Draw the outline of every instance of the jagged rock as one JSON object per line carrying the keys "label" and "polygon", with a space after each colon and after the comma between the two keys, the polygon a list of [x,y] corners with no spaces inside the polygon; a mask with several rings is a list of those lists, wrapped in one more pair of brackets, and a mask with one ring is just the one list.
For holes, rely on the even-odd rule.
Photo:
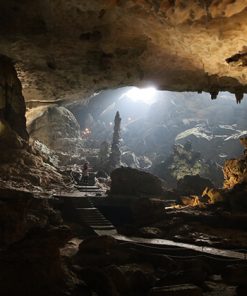
{"label": "jagged rock", "polygon": [[38,191],[49,190],[60,187],[65,187],[65,182],[69,180],[60,174],[57,169],[49,160],[49,156],[45,156],[44,153],[39,151],[38,147],[30,146],[26,146],[26,149],[19,149],[5,150],[1,151],[0,178],[0,187],[9,188],[24,188],[29,190]]}
{"label": "jagged rock", "polygon": [[122,153],[121,158],[121,162],[128,167],[134,168],[138,169],[140,167],[138,159],[134,153],[130,151],[125,151],[127,152]]}
{"label": "jagged rock", "polygon": [[112,184],[111,185],[111,194],[123,195],[138,196],[143,196],[162,195],[164,193],[162,180],[155,176],[149,173],[130,168],[118,168],[111,173]]}
{"label": "jagged rock", "polygon": [[158,287],[152,288],[149,294],[149,296],[202,296],[202,290],[198,287],[194,285],[185,284],[183,285],[176,285],[170,286]]}
{"label": "jagged rock", "polygon": [[224,195],[224,194],[223,190],[212,188],[208,188],[208,187],[203,191],[202,196],[203,198],[207,198],[209,203],[213,204],[224,201],[225,200]]}
{"label": "jagged rock", "polygon": [[212,182],[209,179],[203,178],[198,175],[191,176],[187,175],[183,178],[177,181],[177,189],[180,193],[184,194],[188,194],[188,195],[192,194],[201,195],[203,191],[206,187],[212,187],[214,186]]}
{"label": "jagged rock", "polygon": [[49,205],[47,199],[34,198],[33,194],[28,192],[8,189],[0,189],[0,218],[1,222],[0,237],[0,245],[8,245],[13,243],[19,241],[25,237],[27,233],[33,229],[44,228],[48,225],[57,225],[61,224],[62,220],[57,214]]}
{"label": "jagged rock", "polygon": [[[234,187],[236,184],[240,184],[246,182],[247,182],[247,155],[246,155],[244,156],[243,156],[238,159],[231,159],[226,161],[223,170],[225,182],[224,180],[224,187],[229,189]],[[243,138],[239,141],[245,146],[246,141],[245,138]]]}
{"label": "jagged rock", "polygon": [[[167,159],[167,160],[156,167],[157,174],[166,180],[169,185],[175,187],[177,183],[177,181],[183,178],[187,175],[192,176],[199,175],[204,178],[208,178],[211,174],[213,167],[203,159],[201,157],[200,153],[193,151],[191,145],[187,145],[176,144],[173,148],[171,155]],[[218,183],[218,180],[215,181]]]}

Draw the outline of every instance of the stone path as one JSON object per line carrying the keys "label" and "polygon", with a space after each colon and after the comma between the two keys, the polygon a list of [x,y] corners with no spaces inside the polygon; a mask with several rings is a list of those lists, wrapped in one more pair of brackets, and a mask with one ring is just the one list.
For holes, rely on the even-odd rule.
{"label": "stone path", "polygon": [[[191,250],[198,253],[225,258],[240,260],[247,260],[247,255],[245,251],[245,253],[229,250],[224,250],[212,247],[200,246],[163,239],[154,239],[135,237],[128,237],[123,235],[119,235],[116,229],[112,223],[96,208],[91,199],[92,198],[98,196],[106,197],[105,193],[96,186],[79,186],[80,191],[72,193],[68,193],[62,192],[56,194],[53,196],[62,199],[70,199],[72,205],[78,218],[78,222],[81,222],[86,224],[93,229],[96,234],[101,235],[109,235],[115,238],[120,241],[125,242],[136,244],[141,244],[152,247],[170,246],[171,248],[179,247],[180,249]],[[164,251],[165,254],[165,248]]]}

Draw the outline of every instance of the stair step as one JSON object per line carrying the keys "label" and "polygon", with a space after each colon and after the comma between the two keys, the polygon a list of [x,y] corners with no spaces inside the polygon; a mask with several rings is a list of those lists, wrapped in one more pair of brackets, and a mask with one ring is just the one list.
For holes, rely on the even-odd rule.
{"label": "stair step", "polygon": [[100,230],[111,230],[116,228],[113,226],[105,226],[107,227],[104,226],[90,225],[92,228]]}

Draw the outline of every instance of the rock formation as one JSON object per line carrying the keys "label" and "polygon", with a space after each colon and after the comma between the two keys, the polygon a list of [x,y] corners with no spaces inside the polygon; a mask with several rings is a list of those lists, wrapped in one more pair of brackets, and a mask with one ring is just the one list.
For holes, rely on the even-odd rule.
{"label": "rock formation", "polygon": [[120,166],[121,157],[121,153],[119,145],[120,145],[120,128],[121,120],[118,110],[117,112],[114,121],[114,127],[113,138],[111,148],[111,152],[109,158],[109,167],[110,171]]}
{"label": "rock formation", "polygon": [[242,0],[230,1],[226,0],[216,1],[172,1],[168,0],[160,1],[138,0],[116,1],[100,1],[92,0],[88,1],[66,0],[48,1],[38,0],[34,2],[10,0],[0,2],[1,20],[1,42],[0,51],[14,59],[17,63],[18,74],[24,86],[24,95],[28,101],[38,101],[65,99],[79,99],[80,94],[86,97],[100,89],[115,87],[122,85],[135,85],[140,86],[152,83],[163,89],[182,91],[206,91],[214,95],[221,90],[227,90],[237,94],[237,100],[246,90],[247,77],[246,72],[246,2]]}
{"label": "rock formation", "polygon": [[72,113],[64,107],[52,106],[44,109],[40,115],[38,112],[38,116],[35,118],[34,114],[30,114],[31,119],[28,122],[28,129],[30,137],[34,139],[38,140],[43,143],[51,149],[60,151],[65,152],[76,153],[82,146],[80,135],[80,127],[77,121]]}
{"label": "rock formation", "polygon": [[71,236],[70,229],[62,225],[62,220],[60,215],[51,208],[46,199],[39,198],[30,193],[19,191],[0,189],[0,209],[1,217],[0,244],[1,248],[0,255],[0,290],[3,295],[15,295],[17,291],[21,295],[43,295],[46,293],[55,295],[59,290],[60,292],[65,288],[66,277],[66,272],[63,266],[59,250]]}
{"label": "rock formation", "polygon": [[130,168],[119,168],[115,170],[111,173],[112,184],[111,185],[111,194],[135,196],[143,196],[162,195],[163,191],[163,187],[164,185],[161,179],[149,173]]}
{"label": "rock formation", "polygon": [[180,144],[174,145],[173,150],[171,154],[167,159],[167,160],[158,165],[153,168],[154,172],[159,176],[165,179],[168,185],[175,188],[178,180],[183,179],[187,175],[193,176],[198,175],[205,178],[213,178],[213,183],[220,184],[220,172],[218,168],[212,163],[208,162],[201,158],[200,153],[193,150],[190,143],[188,142],[184,146]]}
{"label": "rock formation", "polygon": [[22,88],[11,60],[5,56],[0,55],[0,147],[17,148],[21,148],[23,144],[21,139],[28,140],[28,134],[26,130],[25,103],[22,93]]}
{"label": "rock formation", "polygon": [[[225,182],[224,183],[224,187],[228,189],[230,189],[234,187],[234,186],[238,184],[247,183],[247,156],[245,152],[244,156],[243,156],[238,159],[231,159],[226,161],[223,169]],[[240,141],[243,145],[246,152],[247,147],[246,142],[246,138],[241,138]]]}

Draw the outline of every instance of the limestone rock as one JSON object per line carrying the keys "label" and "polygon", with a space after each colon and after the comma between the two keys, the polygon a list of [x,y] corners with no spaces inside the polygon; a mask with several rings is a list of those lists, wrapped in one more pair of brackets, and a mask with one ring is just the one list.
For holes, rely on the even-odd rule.
{"label": "limestone rock", "polygon": [[26,130],[25,103],[22,93],[22,88],[15,69],[13,65],[11,60],[5,56],[0,55],[0,147],[16,148],[20,148],[21,144],[18,138],[19,137],[25,140],[28,140],[28,134]]}
{"label": "limestone rock", "polygon": [[[247,155],[245,155],[237,159],[231,159],[226,161],[223,170],[225,182],[224,183],[224,187],[229,189],[233,187],[237,184],[240,184],[244,182],[247,182]],[[240,141],[244,146],[245,148],[246,142],[245,138],[241,138]]]}
{"label": "limestone rock", "polygon": [[245,24],[246,16],[246,1],[240,0],[231,1],[225,0],[208,2],[204,5],[201,1],[150,1],[146,0],[142,1],[88,1],[63,0],[51,1],[38,0],[31,3],[27,1],[19,3],[15,1],[2,1],[0,8],[2,15],[1,31],[3,33],[0,51],[8,55],[17,61],[18,75],[25,86],[24,95],[30,100],[44,100],[48,98],[54,101],[60,98],[80,99],[100,89],[115,87],[119,85],[144,85],[152,82],[160,88],[181,91],[193,90],[197,91],[204,90],[216,95],[220,89],[240,94],[246,91],[246,28]]}
{"label": "limestone rock", "polygon": [[0,218],[1,222],[0,237],[0,245],[8,245],[13,243],[19,241],[24,238],[29,231],[35,228],[44,228],[48,225],[57,225],[61,224],[62,220],[57,214],[49,205],[47,199],[34,198],[33,194],[28,192],[15,190],[11,189],[0,189]]}
{"label": "limestone rock", "polygon": [[11,149],[2,151],[0,157],[0,187],[5,188],[25,188],[29,190],[36,191],[43,191],[44,189],[49,190],[60,187],[65,187],[65,182],[68,182],[68,180],[65,176],[61,175],[51,162],[49,162],[49,157],[47,154],[45,157],[43,152],[41,153],[37,147],[31,145],[26,147],[25,149]]}
{"label": "limestone rock", "polygon": [[206,160],[201,157],[200,153],[193,150],[190,143],[188,142],[183,145],[179,144],[174,145],[173,150],[170,155],[165,161],[160,164],[155,168],[155,172],[160,176],[165,179],[169,186],[174,187],[177,185],[177,181],[184,178],[186,175],[193,176],[199,175],[204,178],[207,178],[211,173],[211,165],[205,161]]}
{"label": "limestone rock", "polygon": [[208,202],[212,204],[213,204],[224,201],[225,200],[224,195],[224,194],[223,190],[212,188],[210,188],[206,187],[202,194],[202,197],[206,197],[208,198]]}
{"label": "limestone rock", "polygon": [[213,187],[213,184],[209,179],[203,178],[198,175],[191,176],[187,175],[185,177],[179,180],[178,179],[177,187],[178,191],[182,193],[183,194],[189,194],[187,195],[194,194],[201,195],[203,191],[206,187]]}
{"label": "limestone rock", "polygon": [[111,173],[112,184],[111,185],[111,194],[128,195],[133,196],[143,196],[162,195],[163,191],[163,184],[161,180],[157,177],[149,173],[130,168],[119,168],[115,170]]}
{"label": "limestone rock", "polygon": [[63,107],[58,107],[54,106],[46,109],[40,117],[34,119],[29,125],[28,129],[31,137],[43,143],[53,150],[68,151],[72,152],[76,150],[76,145],[80,144],[79,143],[80,137],[80,127],[77,121],[72,113],[67,109]]}
{"label": "limestone rock", "polygon": [[130,151],[125,151],[127,152],[123,152],[121,156],[121,162],[127,166],[129,167],[138,169],[140,167],[138,159],[134,153]]}

